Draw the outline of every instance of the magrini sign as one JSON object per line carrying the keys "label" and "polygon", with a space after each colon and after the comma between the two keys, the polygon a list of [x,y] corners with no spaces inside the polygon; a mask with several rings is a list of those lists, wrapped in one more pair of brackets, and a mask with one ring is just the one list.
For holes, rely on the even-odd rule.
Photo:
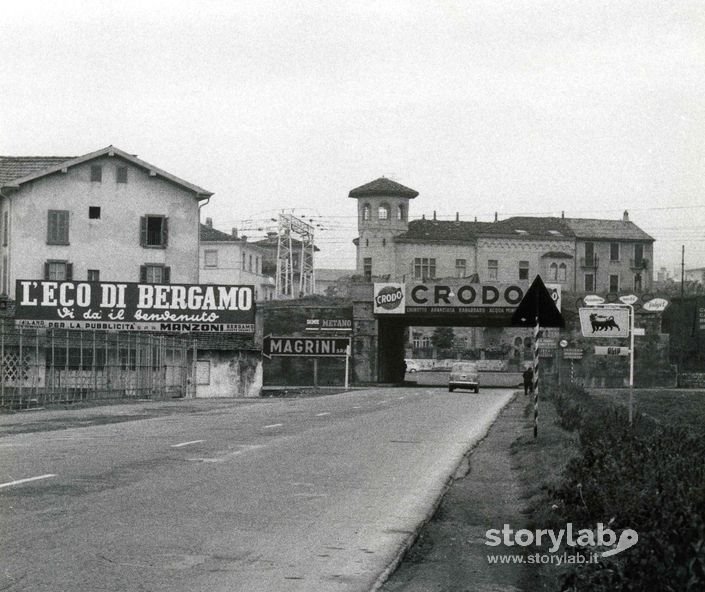
{"label": "magrini sign", "polygon": [[312,337],[280,336],[267,335],[263,339],[263,345],[262,352],[265,357],[270,358],[274,356],[309,357],[341,357],[350,354],[350,337],[324,337],[320,336]]}
{"label": "magrini sign", "polygon": [[16,280],[16,325],[47,328],[101,330],[140,330],[170,332],[216,332],[253,334],[255,327],[254,287],[250,285],[145,284],[118,282],[86,282],[31,280]]}

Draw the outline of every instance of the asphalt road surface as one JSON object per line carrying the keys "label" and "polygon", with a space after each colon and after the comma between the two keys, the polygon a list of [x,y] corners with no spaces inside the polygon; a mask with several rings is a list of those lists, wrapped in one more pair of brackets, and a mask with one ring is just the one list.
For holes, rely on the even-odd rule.
{"label": "asphalt road surface", "polygon": [[41,592],[158,591],[220,592],[367,591],[374,588],[436,501],[468,448],[482,436],[511,395],[510,390],[484,389],[479,394],[418,387],[361,390],[343,394],[304,399],[273,399],[194,405],[190,412],[168,413],[147,419],[112,409],[124,422],[74,419],[61,429],[48,430],[29,413],[12,420],[34,422],[25,429],[0,430],[0,590]]}

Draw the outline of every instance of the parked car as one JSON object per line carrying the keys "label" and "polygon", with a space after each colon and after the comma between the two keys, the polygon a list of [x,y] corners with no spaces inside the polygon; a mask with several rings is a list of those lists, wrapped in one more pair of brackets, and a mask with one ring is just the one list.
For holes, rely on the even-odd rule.
{"label": "parked car", "polygon": [[462,388],[473,389],[475,393],[479,393],[479,375],[477,365],[473,362],[457,362],[452,365],[450,373],[448,387],[450,393],[456,388]]}
{"label": "parked car", "polygon": [[410,373],[414,373],[421,370],[422,369],[420,364],[416,361],[412,359],[405,359],[406,372]]}

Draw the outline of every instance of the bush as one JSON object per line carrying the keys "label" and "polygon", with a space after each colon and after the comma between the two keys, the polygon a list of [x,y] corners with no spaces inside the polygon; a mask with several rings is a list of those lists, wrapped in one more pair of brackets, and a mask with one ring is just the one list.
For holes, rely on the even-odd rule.
{"label": "bush", "polygon": [[705,590],[705,441],[705,436],[670,427],[662,427],[649,420],[638,417],[630,428],[625,410],[613,406],[604,408],[592,403],[586,392],[576,388],[560,393],[551,393],[563,424],[579,431],[580,455],[569,463],[563,483],[550,493],[557,510],[555,527],[562,527],[570,521],[574,529],[595,528],[598,523],[608,524],[617,533],[626,528],[634,529],[639,534],[639,543],[621,554],[601,559],[599,563],[573,566],[564,577],[562,590],[570,591],[645,590],[686,591]]}

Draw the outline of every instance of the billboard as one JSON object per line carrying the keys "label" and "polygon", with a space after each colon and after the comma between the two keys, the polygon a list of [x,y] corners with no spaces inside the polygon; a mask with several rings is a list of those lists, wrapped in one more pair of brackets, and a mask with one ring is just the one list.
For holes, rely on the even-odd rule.
{"label": "billboard", "polygon": [[405,289],[405,285],[401,283],[374,283],[373,314],[404,314],[406,302]]}
{"label": "billboard", "polygon": [[147,284],[120,282],[88,282],[33,280],[16,280],[16,325],[43,328],[101,330],[180,332],[213,332],[254,334],[255,318],[254,285]]}

